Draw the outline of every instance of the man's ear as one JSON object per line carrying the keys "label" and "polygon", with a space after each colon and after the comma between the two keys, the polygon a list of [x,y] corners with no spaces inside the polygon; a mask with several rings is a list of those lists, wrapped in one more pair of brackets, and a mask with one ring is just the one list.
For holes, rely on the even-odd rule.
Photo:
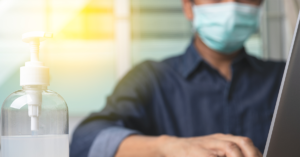
{"label": "man's ear", "polygon": [[182,0],[183,11],[187,19],[191,21],[193,20],[193,11],[192,6],[193,8],[193,2],[192,4],[191,0]]}

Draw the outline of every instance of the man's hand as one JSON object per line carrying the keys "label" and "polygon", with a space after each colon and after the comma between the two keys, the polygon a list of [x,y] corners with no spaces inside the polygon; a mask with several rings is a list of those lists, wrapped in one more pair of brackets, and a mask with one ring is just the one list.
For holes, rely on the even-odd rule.
{"label": "man's hand", "polygon": [[258,149],[254,146],[252,141],[249,138],[237,136],[220,134],[215,134],[213,135],[205,136],[189,138],[181,138],[164,135],[159,137],[135,135],[130,136],[124,139],[120,145],[115,157],[262,157],[262,155]]}
{"label": "man's hand", "polygon": [[180,138],[167,136],[163,136],[159,137],[160,143],[159,149],[162,156],[167,157],[262,157],[261,152],[254,146],[252,140],[246,137],[235,136],[220,134],[215,134],[213,135],[205,136],[201,137],[185,138]]}

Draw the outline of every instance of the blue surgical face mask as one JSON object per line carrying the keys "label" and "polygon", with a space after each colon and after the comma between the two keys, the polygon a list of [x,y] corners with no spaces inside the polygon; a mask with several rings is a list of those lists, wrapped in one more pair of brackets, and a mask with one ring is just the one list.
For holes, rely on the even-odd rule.
{"label": "blue surgical face mask", "polygon": [[242,48],[246,40],[258,29],[259,19],[259,7],[254,6],[240,3],[232,2],[224,3],[201,5],[197,5],[193,7],[194,18],[193,23],[194,28],[197,32],[204,43],[210,48],[221,53],[226,54],[230,54],[235,52]]}

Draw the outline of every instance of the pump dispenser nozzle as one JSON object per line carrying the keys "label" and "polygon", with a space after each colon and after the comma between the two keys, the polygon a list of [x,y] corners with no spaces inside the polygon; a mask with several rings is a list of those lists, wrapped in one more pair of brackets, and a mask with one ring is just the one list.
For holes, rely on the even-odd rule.
{"label": "pump dispenser nozzle", "polygon": [[36,131],[34,130],[38,130],[38,117],[40,113],[40,108],[42,104],[42,86],[49,86],[49,68],[45,67],[42,62],[39,61],[39,48],[40,42],[45,40],[47,38],[52,38],[53,34],[52,33],[48,33],[42,32],[36,31],[38,32],[31,32],[23,34],[22,39],[25,42],[30,44],[30,49],[31,61],[25,63],[25,66],[20,68],[20,85],[23,86],[31,86],[32,88],[26,90],[27,98],[28,110],[28,114],[31,118],[31,130]]}
{"label": "pump dispenser nozzle", "polygon": [[29,43],[30,44],[31,60],[33,62],[38,62],[39,58],[39,48],[40,42],[45,40],[47,38],[52,38],[53,34],[52,33],[48,33],[42,32],[36,31],[38,32],[31,32],[23,34],[22,38],[23,42]]}

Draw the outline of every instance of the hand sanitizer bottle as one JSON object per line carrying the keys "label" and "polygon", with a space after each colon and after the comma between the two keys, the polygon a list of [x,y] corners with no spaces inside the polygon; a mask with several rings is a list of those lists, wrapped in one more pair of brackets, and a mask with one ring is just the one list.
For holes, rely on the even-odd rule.
{"label": "hand sanitizer bottle", "polygon": [[22,90],[16,91],[7,97],[2,106],[1,119],[2,123],[1,142],[1,157],[69,157],[68,119],[68,108],[66,103],[62,97],[57,93],[47,89],[49,85],[49,68],[45,67],[42,62],[39,61],[39,46],[41,41],[52,37],[52,33],[38,32],[29,32],[22,36],[24,42],[29,43],[30,47],[31,61],[25,63],[25,66],[20,68],[20,85],[22,86]]}

